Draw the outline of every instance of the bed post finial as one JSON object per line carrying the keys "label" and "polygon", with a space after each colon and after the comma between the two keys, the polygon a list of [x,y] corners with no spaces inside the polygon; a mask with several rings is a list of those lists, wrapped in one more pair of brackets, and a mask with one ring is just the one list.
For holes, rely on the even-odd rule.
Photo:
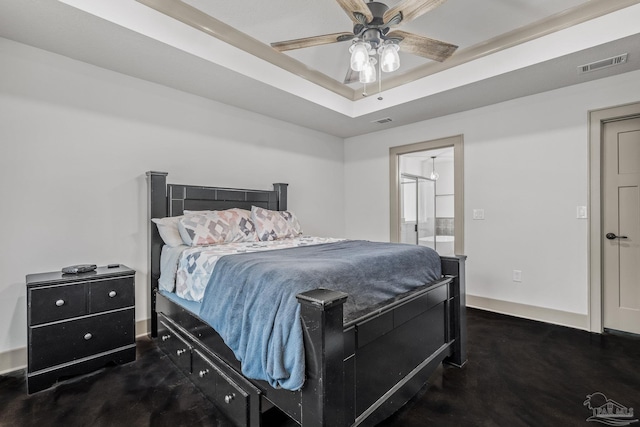
{"label": "bed post finial", "polygon": [[274,190],[277,192],[278,200],[278,210],[283,211],[287,210],[287,191],[288,183],[274,183],[273,186]]}

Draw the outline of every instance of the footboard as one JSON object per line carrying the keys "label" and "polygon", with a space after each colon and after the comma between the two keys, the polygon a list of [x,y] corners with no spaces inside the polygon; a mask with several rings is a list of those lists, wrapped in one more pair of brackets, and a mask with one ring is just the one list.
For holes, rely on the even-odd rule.
{"label": "footboard", "polygon": [[466,316],[464,302],[464,256],[442,258],[443,272],[447,274],[443,279],[363,317],[342,326],[342,305],[347,295],[327,290],[316,290],[302,294],[298,298],[303,308],[301,313],[305,332],[305,349],[307,361],[313,361],[308,367],[308,380],[301,392],[302,406],[301,422],[303,426],[332,426],[375,425],[399,409],[424,386],[435,369],[443,361],[460,366],[466,361]]}

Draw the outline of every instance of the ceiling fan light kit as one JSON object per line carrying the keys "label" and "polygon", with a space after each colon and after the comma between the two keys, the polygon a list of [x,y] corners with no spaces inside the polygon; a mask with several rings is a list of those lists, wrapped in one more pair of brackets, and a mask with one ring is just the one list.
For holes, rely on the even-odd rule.
{"label": "ceiling fan light kit", "polygon": [[[442,4],[446,0],[403,0],[391,9],[383,3],[372,1],[366,3],[362,0],[335,0],[354,22],[353,33],[339,33],[271,43],[271,46],[281,52],[296,49],[352,40],[353,42],[349,49],[351,53],[350,68],[359,73],[359,81],[366,84],[376,82],[376,73],[374,65],[379,62],[380,71],[389,73],[398,70],[400,66],[399,50],[441,62],[450,57],[458,46],[403,31],[390,31],[392,27],[416,18]],[[345,84],[353,82],[345,80]],[[378,55],[378,60],[373,56]]]}
{"label": "ceiling fan light kit", "polygon": [[362,69],[359,74],[359,81],[364,84],[376,82],[376,70],[375,65],[378,61],[374,58],[369,56],[369,59]]}
{"label": "ceiling fan light kit", "polygon": [[362,71],[365,66],[369,61],[369,53],[371,50],[371,45],[368,43],[360,41],[355,41],[348,50],[351,52],[351,58],[350,63],[351,69],[358,72]]}
{"label": "ceiling fan light kit", "polygon": [[399,45],[392,41],[388,40],[378,49],[378,53],[380,57],[381,69],[384,72],[392,72],[397,70],[400,66],[400,60],[398,52],[399,50]]}

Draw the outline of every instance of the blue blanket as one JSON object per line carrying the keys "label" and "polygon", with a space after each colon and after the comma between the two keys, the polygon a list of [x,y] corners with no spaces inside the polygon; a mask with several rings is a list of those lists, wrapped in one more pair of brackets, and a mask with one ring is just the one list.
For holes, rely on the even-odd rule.
{"label": "blue blanket", "polygon": [[268,381],[272,387],[299,390],[304,382],[305,363],[300,310],[296,295],[307,290],[322,288],[342,291],[350,295],[345,304],[345,318],[350,312],[358,311],[435,280],[441,276],[440,258],[432,249],[413,245],[382,243],[363,241],[343,241],[334,243],[261,252],[224,256],[218,260],[204,294],[200,317],[215,328],[242,364],[242,372],[246,377]]}

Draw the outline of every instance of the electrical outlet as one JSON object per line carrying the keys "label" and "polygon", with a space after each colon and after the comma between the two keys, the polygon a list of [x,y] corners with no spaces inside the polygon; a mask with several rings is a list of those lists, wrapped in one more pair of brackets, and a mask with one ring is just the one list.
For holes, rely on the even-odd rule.
{"label": "electrical outlet", "polygon": [[522,282],[522,271],[520,270],[513,270],[513,281],[516,282]]}

